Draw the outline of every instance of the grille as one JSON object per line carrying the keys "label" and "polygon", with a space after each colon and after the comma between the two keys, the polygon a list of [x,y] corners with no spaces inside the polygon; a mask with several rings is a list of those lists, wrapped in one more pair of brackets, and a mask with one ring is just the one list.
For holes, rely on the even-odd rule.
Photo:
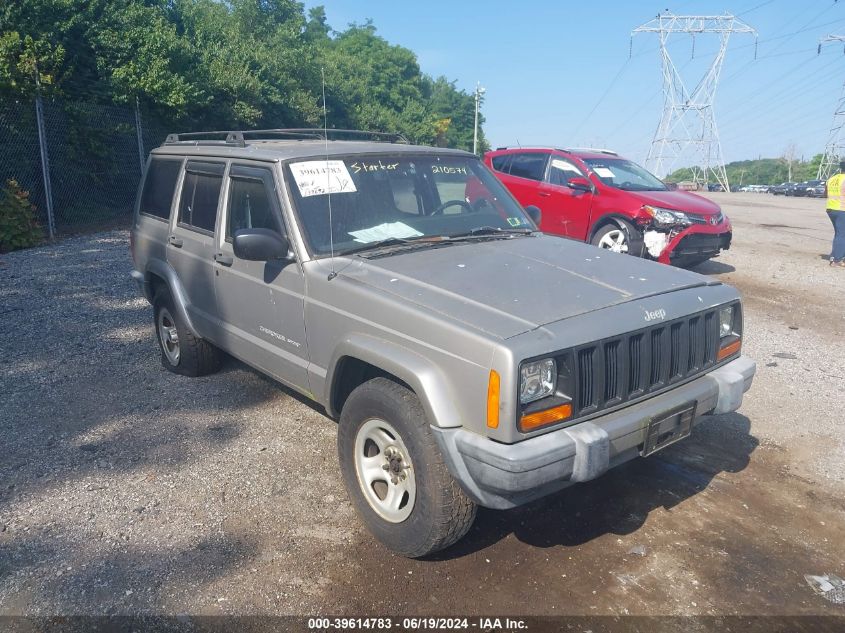
{"label": "grille", "polygon": [[723,221],[724,217],[722,212],[719,212],[716,216],[716,221],[711,223],[711,217],[713,216],[708,216],[690,213],[686,214],[690,221],[694,224],[708,225],[713,224],[713,225],[721,223]]}
{"label": "grille", "polygon": [[573,351],[575,364],[574,417],[636,399],[675,383],[702,373],[715,364],[718,337],[716,311],[712,310],[577,348]]}
{"label": "grille", "polygon": [[731,233],[727,232],[720,234],[690,234],[683,237],[670,254],[670,258],[676,258],[681,256],[696,255],[715,255],[719,253],[720,249],[726,249],[730,248],[731,238]]}

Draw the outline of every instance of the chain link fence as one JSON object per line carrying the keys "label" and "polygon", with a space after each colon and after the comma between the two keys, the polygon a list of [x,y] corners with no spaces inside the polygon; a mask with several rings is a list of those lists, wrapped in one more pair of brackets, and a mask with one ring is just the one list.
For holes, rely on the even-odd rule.
{"label": "chain link fence", "polygon": [[117,106],[83,102],[44,99],[38,109],[35,100],[0,100],[0,186],[5,186],[7,180],[14,180],[29,193],[45,233],[65,234],[119,223],[129,218],[147,153],[164,140],[167,131],[155,121],[143,116],[137,106]]}

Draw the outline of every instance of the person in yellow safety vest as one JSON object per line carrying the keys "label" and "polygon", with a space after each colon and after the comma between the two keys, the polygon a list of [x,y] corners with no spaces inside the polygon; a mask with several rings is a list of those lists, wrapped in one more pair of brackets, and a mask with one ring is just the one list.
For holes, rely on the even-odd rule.
{"label": "person in yellow safety vest", "polygon": [[827,213],[834,227],[834,235],[830,260],[830,265],[845,268],[845,161],[840,161],[840,172],[829,179],[826,184],[827,206]]}

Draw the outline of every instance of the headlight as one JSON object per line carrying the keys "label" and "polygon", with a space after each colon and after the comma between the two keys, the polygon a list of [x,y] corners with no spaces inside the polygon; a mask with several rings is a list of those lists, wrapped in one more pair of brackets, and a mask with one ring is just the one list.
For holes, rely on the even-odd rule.
{"label": "headlight", "polygon": [[520,370],[520,404],[526,404],[541,399],[554,393],[557,373],[556,364],[553,359],[543,359],[543,360],[524,363]]}
{"label": "headlight", "polygon": [[643,208],[654,220],[656,224],[666,226],[679,225],[688,225],[692,222],[687,215],[683,212],[670,209],[662,208],[649,205],[645,205]]}
{"label": "headlight", "polygon": [[728,306],[720,309],[719,314],[720,325],[719,328],[720,339],[729,336],[733,334],[734,310],[733,306]]}

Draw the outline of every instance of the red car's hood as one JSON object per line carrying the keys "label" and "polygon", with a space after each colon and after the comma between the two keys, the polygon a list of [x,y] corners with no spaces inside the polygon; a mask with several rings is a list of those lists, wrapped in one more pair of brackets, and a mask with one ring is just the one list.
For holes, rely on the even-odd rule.
{"label": "red car's hood", "polygon": [[685,211],[706,216],[718,214],[721,210],[719,205],[701,196],[686,191],[650,191],[644,192],[632,191],[628,194],[637,198],[647,204],[681,211]]}

